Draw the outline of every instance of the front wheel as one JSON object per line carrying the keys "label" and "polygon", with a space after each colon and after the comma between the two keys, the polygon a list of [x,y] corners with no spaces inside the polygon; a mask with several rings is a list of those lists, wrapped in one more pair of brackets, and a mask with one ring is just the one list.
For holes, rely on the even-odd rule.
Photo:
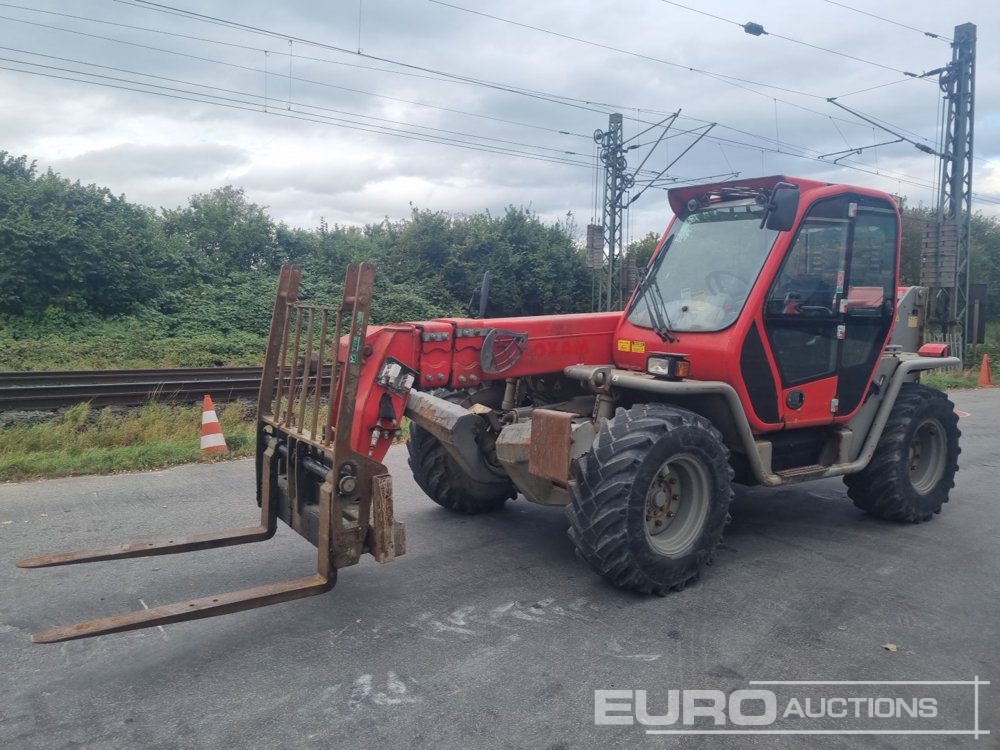
{"label": "front wheel", "polygon": [[849,496],[857,507],[877,518],[902,522],[917,523],[929,520],[940,511],[947,500],[958,468],[959,440],[958,418],[954,411],[954,405],[944,393],[919,384],[905,383],[900,390],[872,459],[864,471],[844,477]]}
{"label": "front wheel", "polygon": [[[471,475],[450,455],[438,439],[415,423],[411,423],[408,443],[409,465],[417,484],[435,503],[456,513],[479,514],[501,509],[508,499],[516,497],[517,493],[513,484],[501,471],[492,467],[484,455],[481,459],[478,474]],[[473,394],[464,391],[454,392],[438,392],[442,397],[468,408],[474,403],[490,403],[496,395],[484,390]]]}
{"label": "front wheel", "polygon": [[602,423],[592,450],[577,461],[576,482],[571,484],[572,501],[568,509],[570,524],[569,535],[580,556],[598,573],[621,588],[662,595],[696,578],[721,539],[732,497],[732,471],[720,433],[705,418],[684,409],[660,404],[649,404],[619,410],[613,418]]}

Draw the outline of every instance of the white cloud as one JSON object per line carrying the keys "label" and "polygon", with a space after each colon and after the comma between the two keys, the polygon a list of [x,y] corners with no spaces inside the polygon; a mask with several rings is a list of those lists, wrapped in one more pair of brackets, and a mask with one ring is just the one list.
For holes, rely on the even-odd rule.
{"label": "white cloud", "polygon": [[[1,148],[52,166],[69,178],[101,184],[147,205],[173,207],[223,184],[235,184],[288,224],[313,227],[320,221],[360,223],[407,216],[410,206],[463,213],[525,205],[552,220],[573,211],[580,226],[590,221],[595,201],[593,130],[607,126],[606,103],[621,107],[629,138],[670,111],[684,110],[673,132],[715,120],[721,125],[668,172],[675,177],[696,177],[738,170],[743,176],[782,173],[874,186],[929,204],[936,175],[935,161],[906,143],[872,149],[848,158],[858,170],[814,160],[819,155],[892,139],[824,101],[829,96],[914,134],[934,139],[941,96],[935,85],[911,80],[846,97],[850,92],[905,79],[899,71],[924,72],[950,60],[948,44],[820,0],[753,4],[728,0],[694,7],[739,23],[753,20],[771,33],[755,38],[731,24],[655,0],[626,0],[613,4],[455,1],[458,5],[636,53],[629,55],[420,0],[366,0],[363,4],[311,2],[175,3],[178,7],[279,32],[274,38],[123,3],[82,4],[68,0],[39,0],[31,10],[5,9],[0,34],[9,70],[0,70],[0,93],[6,105]],[[1000,62],[994,41],[1000,33],[1000,6],[967,0],[948,4],[919,1],[878,6],[870,12],[949,36],[958,23],[978,24],[975,191],[994,200],[976,207],[995,215],[1000,195]],[[660,231],[669,217],[663,191],[649,191],[631,211],[630,228],[634,236]],[[570,98],[559,102],[456,82],[416,68],[390,65],[377,57]],[[524,152],[584,163],[577,167],[455,147],[456,142],[493,150]],[[658,172],[689,143],[680,137],[662,145],[646,166]],[[282,34],[356,51],[360,44],[366,58],[286,39]],[[451,146],[373,133],[383,127],[430,140],[450,139]],[[789,41],[782,36],[881,64],[887,69]],[[158,87],[161,96],[125,91],[139,80]],[[742,79],[726,82],[687,67]],[[220,106],[190,101],[210,93]],[[750,82],[765,82],[787,90],[763,89]],[[633,166],[644,156],[641,150],[628,154]]]}

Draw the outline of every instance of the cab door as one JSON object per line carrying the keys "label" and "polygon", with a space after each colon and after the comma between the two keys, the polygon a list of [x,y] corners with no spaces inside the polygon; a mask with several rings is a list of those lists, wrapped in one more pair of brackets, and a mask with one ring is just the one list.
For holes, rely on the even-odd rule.
{"label": "cab door", "polygon": [[893,327],[896,313],[899,235],[900,221],[896,207],[884,200],[859,199],[853,224],[845,282],[838,297],[843,328],[839,346],[836,419],[846,418],[858,408],[866,397],[874,372]]}
{"label": "cab door", "polygon": [[780,379],[778,405],[781,420],[789,427],[827,424],[854,411],[862,402],[891,326],[894,310],[899,218],[894,206],[883,200],[853,195],[845,195],[816,202],[806,215],[767,295],[764,313],[765,330]]}

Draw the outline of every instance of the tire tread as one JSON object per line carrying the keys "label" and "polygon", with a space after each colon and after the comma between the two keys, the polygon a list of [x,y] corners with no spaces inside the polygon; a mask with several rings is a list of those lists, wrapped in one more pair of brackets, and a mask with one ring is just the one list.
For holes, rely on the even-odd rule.
{"label": "tire tread", "polygon": [[[907,523],[918,523],[927,521],[940,512],[944,503],[948,501],[958,467],[957,457],[961,451],[957,441],[961,434],[953,404],[945,393],[919,384],[905,382],[900,390],[872,459],[863,471],[844,477],[848,495],[857,507],[875,518]],[[909,479],[909,469],[904,465],[908,454],[911,426],[924,415],[936,413],[945,431],[948,454],[943,475],[937,486],[924,496],[918,495],[913,489]]]}
{"label": "tire tread", "polygon": [[[592,450],[577,460],[576,482],[571,484],[572,501],[567,510],[570,525],[568,534],[578,553],[596,572],[617,586],[646,594],[664,595],[671,590],[678,590],[697,578],[722,538],[721,528],[729,518],[728,509],[733,497],[732,483],[733,471],[728,462],[728,452],[721,435],[708,420],[690,411],[661,404],[647,404],[619,410],[613,418],[602,423]],[[689,447],[695,430],[707,433],[718,448],[718,454],[712,468],[715,481],[724,487],[724,519],[717,534],[707,533],[708,539],[702,547],[693,551],[694,565],[689,559],[678,564],[672,574],[658,575],[642,564],[642,553],[629,537],[626,517],[636,471],[651,450],[665,435],[679,430],[679,435],[692,435],[683,446]]]}

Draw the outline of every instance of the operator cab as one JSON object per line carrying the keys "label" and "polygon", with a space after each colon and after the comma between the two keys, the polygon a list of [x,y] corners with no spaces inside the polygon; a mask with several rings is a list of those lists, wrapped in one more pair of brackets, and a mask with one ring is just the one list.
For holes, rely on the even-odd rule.
{"label": "operator cab", "polygon": [[658,354],[683,354],[690,363],[691,379],[726,381],[739,392],[754,431],[765,432],[788,426],[814,426],[847,420],[862,403],[894,321],[898,269],[899,213],[891,196],[875,191],[778,176],[670,191],[670,202],[676,216],[650,261],[619,328],[615,355],[617,366],[648,371],[647,357]]}

